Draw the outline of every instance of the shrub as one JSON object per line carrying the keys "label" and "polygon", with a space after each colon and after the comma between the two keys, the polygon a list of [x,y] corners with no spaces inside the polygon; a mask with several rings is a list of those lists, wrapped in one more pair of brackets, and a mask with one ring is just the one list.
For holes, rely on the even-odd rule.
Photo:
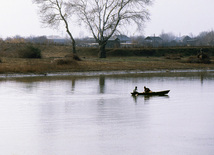
{"label": "shrub", "polygon": [[204,59],[201,59],[197,57],[192,56],[188,58],[187,62],[190,63],[199,63],[210,64],[211,62],[209,57]]}
{"label": "shrub", "polygon": [[22,58],[41,58],[41,50],[38,48],[31,46],[26,46],[28,47],[24,47],[24,48],[19,50],[18,53],[19,57]]}
{"label": "shrub", "polygon": [[167,59],[176,60],[180,60],[182,56],[179,54],[169,54],[164,57]]}
{"label": "shrub", "polygon": [[58,65],[69,65],[74,63],[74,60],[67,58],[59,58],[55,59],[51,62],[54,63]]}
{"label": "shrub", "polygon": [[191,56],[190,56],[187,61],[189,63],[199,63],[199,59],[197,57]]}
{"label": "shrub", "polygon": [[80,57],[76,54],[72,54],[74,53],[70,54],[69,54],[65,56],[65,58],[69,58],[77,61],[82,61]]}

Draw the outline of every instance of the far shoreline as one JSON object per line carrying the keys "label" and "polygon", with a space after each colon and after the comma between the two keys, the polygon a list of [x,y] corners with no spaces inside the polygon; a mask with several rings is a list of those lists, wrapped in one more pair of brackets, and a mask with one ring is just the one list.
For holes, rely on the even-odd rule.
{"label": "far shoreline", "polygon": [[[42,76],[59,75],[70,74],[75,75],[86,74],[90,75],[95,72],[97,75],[105,73],[112,73],[116,74],[120,73],[145,72],[151,71],[154,72],[168,72],[176,70],[214,70],[214,47],[204,47],[203,50],[210,56],[210,61],[198,61],[199,58],[197,54],[201,47],[185,47],[163,48],[129,48],[107,49],[107,58],[103,58],[101,59],[97,57],[98,49],[94,48],[78,48],[78,55],[73,55],[71,52],[71,46],[47,45],[42,45],[34,44],[30,45],[26,44],[3,44],[4,50],[0,51],[0,77],[11,77],[16,76],[20,77],[25,76]],[[30,54],[32,49],[28,47],[31,47],[40,51],[40,58],[29,58],[22,54]],[[75,59],[77,56],[79,60]]]}
{"label": "far shoreline", "polygon": [[8,79],[25,78],[50,77],[88,77],[107,76],[116,76],[142,74],[155,74],[174,73],[199,73],[210,72],[214,72],[214,69],[174,69],[170,70],[143,70],[145,71],[137,70],[130,70],[112,71],[93,71],[69,72],[59,72],[41,73],[16,73],[0,74],[0,79]]}

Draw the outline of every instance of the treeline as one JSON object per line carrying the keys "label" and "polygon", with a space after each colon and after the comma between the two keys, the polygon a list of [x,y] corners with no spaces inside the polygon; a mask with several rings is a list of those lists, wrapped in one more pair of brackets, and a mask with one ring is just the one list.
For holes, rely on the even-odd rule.
{"label": "treeline", "polygon": [[[177,36],[172,33],[166,33],[162,32],[159,36],[155,36],[161,38],[161,42],[160,40],[151,42],[149,42],[145,40],[146,36],[131,36],[130,38],[131,42],[124,47],[169,47],[192,46],[190,47],[199,46],[204,46],[213,47],[214,45],[214,32],[213,30],[211,31],[206,31],[202,32],[197,36],[190,35],[181,36]],[[52,45],[50,44],[65,45],[70,45],[71,41],[70,40],[65,38],[61,38],[57,36],[38,36],[22,37],[17,35],[13,37],[9,37],[5,39],[0,38],[0,43],[15,43],[19,44],[20,43],[24,43],[47,44]],[[90,37],[86,37],[84,38],[76,38],[76,45],[79,47],[85,47],[82,45],[89,43],[93,43],[93,39],[89,38]],[[120,46],[123,47],[125,46]]]}
{"label": "treeline", "polygon": [[214,32],[212,29],[211,31],[207,31],[201,32],[198,36],[194,36],[190,34],[191,35],[179,36],[179,37],[175,35],[172,33],[167,33],[161,32],[163,33],[159,36],[161,37],[163,41],[163,45],[166,46],[214,46]]}
{"label": "treeline", "polygon": [[167,33],[163,32],[158,36],[149,36],[152,38],[157,38],[157,40],[153,40],[149,41],[149,42],[144,39],[147,37],[143,36],[135,36],[131,37],[132,41],[136,46],[145,47],[171,47],[192,46],[190,47],[199,46],[214,46],[214,32],[213,30],[211,31],[206,31],[202,32],[197,36],[193,36],[192,34],[188,35],[181,36],[177,36],[172,33]]}
{"label": "treeline", "polygon": [[0,38],[0,43],[10,43],[19,44],[26,43],[41,44],[43,45],[48,44],[67,45],[71,42],[68,39],[64,38],[60,38],[57,36],[55,37],[51,36],[51,38],[49,38],[46,36],[34,36],[26,37],[22,37],[18,35],[17,36],[11,37],[9,37],[5,39]]}

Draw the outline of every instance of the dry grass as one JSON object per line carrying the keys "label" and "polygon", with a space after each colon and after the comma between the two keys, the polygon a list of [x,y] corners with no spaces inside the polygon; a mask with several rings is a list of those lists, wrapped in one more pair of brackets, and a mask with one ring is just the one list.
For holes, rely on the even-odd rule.
{"label": "dry grass", "polygon": [[98,59],[94,51],[91,55],[80,51],[80,57],[83,61],[76,61],[71,58],[73,57],[67,57],[71,52],[71,47],[67,46],[54,46],[40,45],[39,47],[42,51],[42,59],[29,59],[17,58],[15,49],[18,49],[20,45],[16,47],[15,45],[7,47],[1,47],[0,54],[0,73],[38,73],[57,72],[61,72],[84,71],[97,71],[130,70],[162,70],[185,69],[214,69],[214,62],[211,62],[211,64],[186,63],[188,58],[183,58],[183,56],[180,60],[168,59],[164,57],[142,57],[138,56],[132,57],[108,57],[105,59]]}
{"label": "dry grass", "polygon": [[0,63],[0,73],[38,73],[57,72],[61,72],[84,71],[99,71],[122,70],[162,70],[185,69],[214,69],[214,63],[208,64],[185,63],[179,62],[180,61],[167,60],[164,58],[142,58],[142,60],[139,58],[133,59],[135,58],[130,59],[126,58],[127,59],[115,59],[111,58],[103,59],[99,59],[95,58],[91,59],[86,59],[82,61],[76,61],[62,58],[56,59],[57,58],[34,59],[9,58],[2,58],[2,63]]}
{"label": "dry grass", "polygon": [[72,62],[68,65],[60,65],[56,63],[53,60],[55,59],[30,59],[12,58],[2,58],[2,62],[0,65],[0,73],[40,73],[51,72],[55,72],[63,70],[72,70],[77,65],[75,61],[72,64]]}

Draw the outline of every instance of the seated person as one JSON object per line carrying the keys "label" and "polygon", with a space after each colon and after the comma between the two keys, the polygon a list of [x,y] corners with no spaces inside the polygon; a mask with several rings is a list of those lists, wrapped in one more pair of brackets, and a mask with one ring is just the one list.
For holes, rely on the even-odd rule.
{"label": "seated person", "polygon": [[133,91],[133,93],[138,93],[137,89],[137,85]]}
{"label": "seated person", "polygon": [[144,92],[146,93],[150,93],[152,91],[150,89],[144,86]]}

